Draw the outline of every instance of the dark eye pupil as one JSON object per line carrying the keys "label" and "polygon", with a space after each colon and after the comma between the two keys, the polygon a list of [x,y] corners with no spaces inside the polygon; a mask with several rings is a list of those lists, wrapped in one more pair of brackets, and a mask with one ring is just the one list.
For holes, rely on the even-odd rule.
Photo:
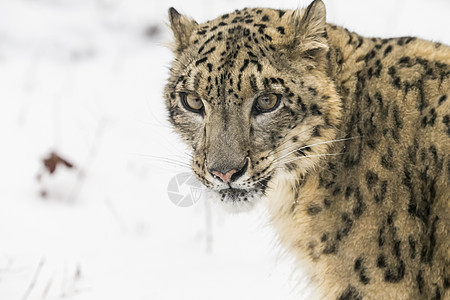
{"label": "dark eye pupil", "polygon": [[261,99],[264,105],[266,105],[270,104],[271,101],[270,97],[266,96]]}
{"label": "dark eye pupil", "polygon": [[269,112],[274,110],[279,106],[281,95],[277,94],[265,94],[267,95],[262,95],[258,97],[255,103],[254,109],[253,112],[257,114],[260,113],[264,113]]}
{"label": "dark eye pupil", "polygon": [[193,99],[188,99],[187,103],[189,104],[187,105],[190,105],[192,109],[200,109],[202,107],[202,103],[200,99],[198,98],[191,98]]}
{"label": "dark eye pupil", "polygon": [[263,109],[269,109],[276,105],[277,100],[277,96],[275,95],[265,95],[267,96],[262,96],[259,100],[259,104],[261,105]]}
{"label": "dark eye pupil", "polygon": [[203,109],[203,104],[202,100],[194,95],[185,93],[181,93],[179,94],[181,102],[185,109],[189,111],[197,113],[201,113]]}

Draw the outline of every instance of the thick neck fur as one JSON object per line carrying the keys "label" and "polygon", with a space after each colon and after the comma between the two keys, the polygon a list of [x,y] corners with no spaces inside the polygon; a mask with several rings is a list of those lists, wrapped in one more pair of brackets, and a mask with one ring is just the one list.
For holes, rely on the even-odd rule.
{"label": "thick neck fur", "polygon": [[[350,115],[344,112],[348,112],[352,105],[353,94],[356,86],[356,75],[360,70],[364,68],[365,63],[364,58],[374,46],[375,42],[372,39],[364,38],[341,27],[327,24],[327,31],[330,50],[327,56],[329,77],[332,79],[341,98],[341,106],[343,113],[341,124],[345,124],[345,120],[349,119]],[[290,191],[299,191],[307,197],[307,189],[309,188],[313,191],[315,196],[318,196],[316,190],[319,184],[318,179],[324,171],[321,167],[315,169],[307,174],[298,174],[298,176],[283,175],[279,177],[278,182],[273,184],[272,193],[268,198],[270,202],[268,206],[272,221],[282,228],[286,226],[286,232],[290,232],[293,224],[298,221],[299,215],[292,214],[291,208],[293,203],[301,205],[305,205],[292,197],[286,197],[283,195],[296,195]],[[336,133],[334,138],[339,139],[345,137],[344,127],[338,126]],[[288,235],[280,237],[290,243],[292,239],[297,239],[297,236],[291,236]],[[327,163],[324,159],[321,164]],[[292,233],[296,232],[292,228]]]}
{"label": "thick neck fur", "polygon": [[[383,173],[378,173],[380,178],[370,178],[370,169],[380,165],[380,158],[394,156],[393,165],[403,169],[406,147],[399,147],[394,154],[390,152],[390,144],[397,138],[400,145],[414,144],[414,136],[403,134],[413,130],[420,119],[419,112],[413,111],[408,115],[395,116],[395,108],[407,105],[414,108],[417,94],[407,94],[404,90],[391,87],[396,74],[389,74],[388,70],[406,56],[426,60],[436,70],[442,65],[450,64],[450,48],[415,38],[381,39],[364,38],[341,27],[328,24],[327,29],[329,47],[328,62],[328,75],[334,83],[341,100],[341,124],[336,128],[334,139],[348,138],[352,140],[330,144],[328,152],[346,155],[325,157],[317,167],[304,174],[282,173],[271,184],[267,200],[267,206],[271,221],[278,231],[280,241],[296,258],[299,263],[318,285],[316,290],[323,293],[317,295],[319,299],[335,298],[343,291],[338,288],[358,279],[353,268],[348,270],[348,265],[342,262],[354,261],[362,254],[366,257],[375,257],[379,255],[377,248],[366,243],[375,241],[377,220],[386,220],[400,204],[388,194],[404,195],[399,199],[407,199],[401,179],[395,178],[388,182],[389,186],[383,205],[375,203],[374,195],[381,194],[381,190],[370,190],[367,183],[372,179],[382,183]],[[400,122],[402,133],[399,138],[394,131],[383,134],[370,122],[381,123],[384,108],[386,117],[385,131],[393,127],[389,123]],[[389,285],[382,291],[373,291],[380,299],[392,297],[396,292],[394,285]],[[412,221],[402,210],[394,215],[405,224]],[[435,96],[449,91],[442,85]],[[402,78],[402,84],[408,84],[409,78]],[[405,293],[397,299],[410,299]],[[399,98],[405,102],[394,102]],[[370,141],[374,135],[378,140]],[[372,141],[378,145],[372,148]],[[373,269],[382,272],[373,265]],[[400,97],[398,93],[406,93]],[[360,109],[364,104],[365,110]]]}

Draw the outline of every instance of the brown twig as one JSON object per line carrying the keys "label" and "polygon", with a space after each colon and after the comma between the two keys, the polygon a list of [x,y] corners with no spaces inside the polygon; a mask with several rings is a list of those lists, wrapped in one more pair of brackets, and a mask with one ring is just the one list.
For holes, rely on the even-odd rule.
{"label": "brown twig", "polygon": [[41,271],[45,263],[45,259],[43,258],[42,258],[32,278],[32,280],[28,286],[28,287],[23,297],[22,296],[22,300],[26,300],[29,296],[32,291],[33,290],[38,278]]}
{"label": "brown twig", "polygon": [[93,162],[97,154],[99,146],[104,134],[104,130],[106,126],[107,120],[106,118],[102,118],[99,122],[95,134],[93,143],[90,149],[85,162],[78,170],[77,179],[74,186],[72,190],[69,198],[71,202],[75,201],[84,181],[86,170]]}
{"label": "brown twig", "polygon": [[123,220],[123,219],[119,214],[116,209],[111,199],[107,198],[105,199],[105,203],[107,207],[117,222],[124,233],[128,233],[129,231],[127,226]]}
{"label": "brown twig", "polygon": [[49,292],[53,284],[53,275],[48,281],[44,290],[42,294],[42,299],[46,299]]}

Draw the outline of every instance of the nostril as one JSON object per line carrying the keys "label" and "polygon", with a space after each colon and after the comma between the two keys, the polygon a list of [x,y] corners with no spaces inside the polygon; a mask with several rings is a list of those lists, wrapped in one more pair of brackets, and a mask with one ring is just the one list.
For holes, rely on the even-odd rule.
{"label": "nostril", "polygon": [[211,173],[215,176],[220,178],[223,182],[228,183],[232,181],[232,177],[236,172],[236,170],[232,169],[234,170],[231,170],[226,173],[225,174],[218,171],[212,171]]}
{"label": "nostril", "polygon": [[235,181],[240,177],[247,171],[248,165],[248,160],[246,157],[245,164],[239,170],[233,169],[229,170],[224,173],[220,171],[214,170],[209,170],[210,173],[221,180],[226,183],[229,183]]}
{"label": "nostril", "polygon": [[249,159],[247,157],[245,160],[245,163],[243,167],[238,171],[232,174],[231,179],[231,181],[235,181],[236,180],[240,177],[246,172],[248,167],[248,163]]}

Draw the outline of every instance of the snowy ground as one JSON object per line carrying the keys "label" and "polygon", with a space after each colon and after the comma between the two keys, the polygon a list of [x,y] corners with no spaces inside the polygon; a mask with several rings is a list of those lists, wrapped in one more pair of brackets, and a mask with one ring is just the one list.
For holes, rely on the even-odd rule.
{"label": "snowy ground", "polygon": [[[271,231],[266,226],[261,212],[231,216],[202,200],[192,207],[180,208],[170,202],[167,195],[167,186],[172,176],[189,170],[155,157],[187,161],[184,147],[170,130],[163,107],[162,90],[171,54],[163,45],[171,38],[165,25],[167,8],[173,6],[201,22],[243,6],[273,6],[274,1],[200,0],[193,1],[109,0],[0,0],[0,7],[0,268],[0,300],[53,299],[288,299],[310,299],[301,288],[296,288],[289,262],[280,256]],[[383,1],[329,0],[327,4],[330,21],[367,35],[382,36],[416,35],[450,44],[450,3],[444,0],[414,1]],[[76,169],[59,169],[53,176],[44,176],[40,183],[35,178],[42,170],[42,161],[53,149],[75,165]],[[293,8],[300,2],[283,0],[277,2],[276,7]]]}

